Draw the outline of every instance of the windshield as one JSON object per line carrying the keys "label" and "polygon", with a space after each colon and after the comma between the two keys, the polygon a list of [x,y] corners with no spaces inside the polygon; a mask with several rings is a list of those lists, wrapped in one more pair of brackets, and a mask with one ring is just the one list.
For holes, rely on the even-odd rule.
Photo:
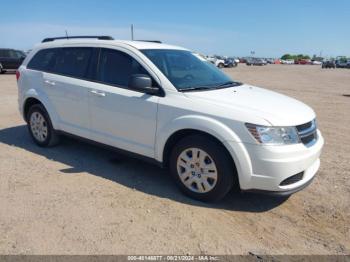
{"label": "windshield", "polygon": [[224,88],[240,84],[235,82],[209,62],[201,60],[194,54],[189,51],[181,50],[169,50],[157,49],[153,50],[141,50],[158,68],[179,91],[183,91]]}

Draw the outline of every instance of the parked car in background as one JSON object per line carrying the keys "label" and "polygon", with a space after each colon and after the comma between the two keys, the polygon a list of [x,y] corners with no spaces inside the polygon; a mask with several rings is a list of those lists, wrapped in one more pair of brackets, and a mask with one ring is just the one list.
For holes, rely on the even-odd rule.
{"label": "parked car in background", "polygon": [[24,52],[19,50],[3,48],[0,48],[0,73],[4,73],[7,71],[13,71],[17,69],[21,64],[25,58],[26,56]]}
{"label": "parked car in background", "polygon": [[336,65],[334,60],[324,60],[322,63],[322,68],[336,68]]}
{"label": "parked car in background", "polygon": [[266,61],[268,64],[275,64],[275,59],[273,58],[267,58]]}
{"label": "parked car in background", "polygon": [[240,63],[240,59],[236,57],[228,57],[228,59],[230,59],[236,62],[237,64]]}
{"label": "parked car in background", "polygon": [[207,60],[212,63],[216,66],[220,68],[224,68],[225,66],[225,59],[222,57],[215,55],[213,56],[209,56],[208,55]]}
{"label": "parked car in background", "polygon": [[313,65],[322,65],[322,62],[317,60],[312,60],[311,63]]}
{"label": "parked car in background", "polygon": [[238,64],[235,60],[230,58],[226,58],[225,60],[224,58],[224,66],[229,68],[236,67]]}
{"label": "parked car in background", "polygon": [[108,36],[84,37],[72,39],[65,37],[44,39],[42,44],[36,46],[20,67],[16,73],[19,109],[28,127],[28,132],[35,143],[42,148],[53,146],[59,142],[60,135],[67,134],[107,146],[169,168],[174,181],[185,194],[198,200],[209,201],[221,199],[234,188],[243,190],[283,195],[290,195],[304,188],[311,183],[320,166],[320,156],[324,141],[316,122],[316,114],[310,107],[299,101],[281,94],[235,81],[220,70],[199,58],[186,48],[145,41],[117,41]]}
{"label": "parked car in background", "polygon": [[239,63],[246,63],[247,58],[243,57],[241,58],[239,58]]}
{"label": "parked car in background", "polygon": [[309,59],[295,59],[294,62],[294,64],[298,64],[303,65],[311,64],[311,60]]}
{"label": "parked car in background", "polygon": [[336,62],[335,60],[336,68],[347,68],[348,66],[348,59],[345,57],[337,57]]}
{"label": "parked car in background", "polygon": [[295,64],[295,61],[292,59],[289,59],[285,60],[281,60],[281,64]]}
{"label": "parked car in background", "polygon": [[267,64],[268,63],[264,60],[260,58],[247,58],[246,63],[246,65],[251,66],[251,65],[256,66],[262,66]]}

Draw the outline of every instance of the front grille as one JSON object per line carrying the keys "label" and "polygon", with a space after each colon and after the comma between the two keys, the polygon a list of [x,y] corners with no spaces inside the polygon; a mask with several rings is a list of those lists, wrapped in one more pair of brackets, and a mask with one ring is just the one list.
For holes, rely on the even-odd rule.
{"label": "front grille", "polygon": [[316,120],[312,120],[312,121],[296,126],[298,133],[299,136],[302,143],[307,146],[311,146],[313,144],[317,141],[317,131]]}
{"label": "front grille", "polygon": [[293,184],[303,179],[304,172],[300,172],[302,173],[299,173],[290,177],[289,177],[281,182],[280,185],[280,186],[284,186],[288,185]]}
{"label": "front grille", "polygon": [[313,133],[307,136],[303,137],[301,137],[301,139],[302,143],[306,145],[316,140],[317,140],[317,136],[316,132],[314,133]]}
{"label": "front grille", "polygon": [[304,124],[296,126],[296,127],[298,131],[302,131],[311,127],[312,125],[312,121],[308,122]]}

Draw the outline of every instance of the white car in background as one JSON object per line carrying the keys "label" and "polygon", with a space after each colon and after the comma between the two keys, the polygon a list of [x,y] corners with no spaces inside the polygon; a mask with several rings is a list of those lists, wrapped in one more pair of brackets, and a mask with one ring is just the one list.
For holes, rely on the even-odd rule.
{"label": "white car in background", "polygon": [[229,57],[229,59],[233,59],[232,60],[236,62],[234,63],[238,63],[236,64],[240,63],[240,62],[239,58],[235,57]]}
{"label": "white car in background", "polygon": [[44,39],[42,44],[37,45],[24,61],[16,73],[18,84],[18,99],[20,111],[28,126],[28,130],[33,140],[38,146],[47,147],[57,144],[61,135],[67,134],[103,145],[168,168],[177,185],[188,196],[205,201],[216,200],[225,196],[232,188],[281,195],[289,195],[302,189],[311,182],[320,166],[320,156],[324,141],[317,125],[315,112],[308,106],[290,97],[233,80],[215,67],[185,48],[146,41],[123,41],[104,36],[90,38],[85,37],[53,38]]}
{"label": "white car in background", "polygon": [[208,55],[207,60],[216,66],[220,68],[224,68],[225,66],[225,60],[221,58],[219,58],[216,56],[209,56]]}
{"label": "white car in background", "polygon": [[294,64],[295,63],[293,59],[288,59],[286,60],[281,60],[281,63],[284,64]]}

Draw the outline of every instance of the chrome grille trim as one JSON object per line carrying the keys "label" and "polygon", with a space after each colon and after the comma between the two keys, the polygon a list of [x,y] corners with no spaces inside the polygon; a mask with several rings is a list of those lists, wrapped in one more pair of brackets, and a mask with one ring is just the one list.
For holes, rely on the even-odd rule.
{"label": "chrome grille trim", "polygon": [[301,141],[305,146],[310,147],[316,143],[318,138],[317,133],[317,126],[316,121],[315,119],[310,122],[300,125],[296,126],[298,133],[299,137]]}

